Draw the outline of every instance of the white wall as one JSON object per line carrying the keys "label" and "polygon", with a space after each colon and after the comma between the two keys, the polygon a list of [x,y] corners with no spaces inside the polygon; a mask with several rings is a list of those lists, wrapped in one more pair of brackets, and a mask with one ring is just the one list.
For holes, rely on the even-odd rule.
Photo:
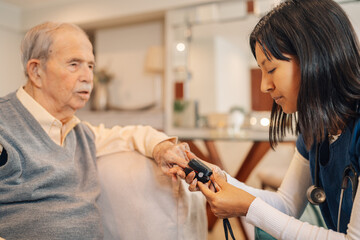
{"label": "white wall", "polygon": [[189,88],[189,92],[188,97],[192,100],[198,101],[199,105],[199,112],[201,115],[206,114],[213,112],[216,107],[217,101],[215,87],[216,89],[215,72],[215,63],[214,59],[215,55],[214,50],[214,39],[210,38],[203,38],[195,41],[191,44],[189,60],[189,71],[191,72],[192,76],[188,84]]}
{"label": "white wall", "polygon": [[348,15],[359,38],[360,36],[360,3],[355,3],[349,3],[343,4],[341,5]]}
{"label": "white wall", "polygon": [[98,69],[105,68],[115,76],[110,85],[111,104],[117,107],[127,109],[141,108],[153,103],[157,99],[155,88],[155,76],[145,71],[145,60],[148,49],[152,46],[163,45],[163,21],[156,21],[114,28],[110,28],[96,31],[95,38],[95,44],[97,67]]}
{"label": "white wall", "polygon": [[21,18],[21,13],[20,9],[8,4],[0,2],[0,87],[0,96],[3,96],[12,91],[16,90],[20,85],[24,83],[24,79],[22,69],[20,58],[20,45],[22,34],[20,30],[21,26],[20,22]]}
{"label": "white wall", "polygon": [[219,24],[202,24],[192,26],[192,36],[190,44],[189,67],[192,77],[189,83],[189,98],[199,101],[199,112],[201,115],[214,113],[216,112],[227,113],[231,107],[236,106],[242,107],[246,110],[251,110],[250,69],[255,63],[249,47],[248,36],[258,20],[256,17],[249,17],[245,20],[235,21]]}
{"label": "white wall", "polygon": [[252,16],[241,21],[225,23],[221,25],[222,30],[222,34],[216,37],[216,86],[217,96],[218,100],[216,110],[219,112],[228,113],[230,108],[234,106],[239,106],[243,108],[247,111],[251,110],[251,101],[250,68],[252,67],[254,60],[250,50],[248,40],[250,32],[258,20],[258,19]]}
{"label": "white wall", "polygon": [[35,5],[26,9],[23,13],[23,18],[22,23],[24,28],[27,29],[44,21],[52,21],[71,22],[82,25],[97,24],[104,21],[110,22],[111,21],[116,21],[122,18],[154,12],[161,11],[165,11],[169,9],[207,2],[210,0],[127,0],[104,0],[100,1],[96,0],[69,0],[67,1],[48,1],[46,5]]}

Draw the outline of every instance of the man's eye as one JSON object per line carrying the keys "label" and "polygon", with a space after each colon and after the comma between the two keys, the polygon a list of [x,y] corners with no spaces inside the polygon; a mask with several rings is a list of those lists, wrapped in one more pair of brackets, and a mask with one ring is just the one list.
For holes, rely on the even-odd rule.
{"label": "man's eye", "polygon": [[268,75],[269,74],[273,73],[276,69],[276,68],[271,69],[273,70],[268,71]]}
{"label": "man's eye", "polygon": [[2,146],[1,144],[0,147],[1,145],[0,160],[0,167],[5,165],[6,164],[8,160],[8,156],[7,152]]}

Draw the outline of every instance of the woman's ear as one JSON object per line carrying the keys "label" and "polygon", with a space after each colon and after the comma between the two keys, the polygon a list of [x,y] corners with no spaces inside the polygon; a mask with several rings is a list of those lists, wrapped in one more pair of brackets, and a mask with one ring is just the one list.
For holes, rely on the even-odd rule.
{"label": "woman's ear", "polygon": [[34,85],[37,87],[41,87],[42,83],[41,79],[43,74],[42,66],[41,65],[41,61],[38,59],[30,59],[27,64],[27,70],[29,81],[31,81],[33,85]]}

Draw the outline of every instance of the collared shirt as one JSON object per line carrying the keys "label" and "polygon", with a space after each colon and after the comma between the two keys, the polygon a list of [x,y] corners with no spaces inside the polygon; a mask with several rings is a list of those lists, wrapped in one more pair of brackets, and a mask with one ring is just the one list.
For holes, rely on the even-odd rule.
{"label": "collared shirt", "polygon": [[20,101],[24,106],[34,117],[39,123],[44,130],[55,143],[61,146],[65,145],[64,144],[64,140],[73,127],[75,127],[81,121],[74,115],[69,121],[64,124],[59,120],[54,117],[44,108],[38,103],[20,86],[16,94]]}
{"label": "collared shirt", "polygon": [[[124,126],[126,127],[116,126],[112,128],[107,128],[102,124],[98,126],[92,126],[89,122],[84,122],[93,132],[95,136],[96,157],[117,152],[137,150],[142,154],[148,157],[153,157],[152,153],[155,146],[162,141],[169,140],[176,143],[177,139],[176,137],[169,137],[163,133],[155,130],[149,126]],[[44,130],[54,142],[61,146],[66,145],[66,136],[77,124],[81,122],[75,115],[69,121],[64,124],[53,116],[37,102],[21,87],[17,91],[16,95],[25,108],[29,111],[40,124]],[[3,148],[0,143],[0,154]]]}

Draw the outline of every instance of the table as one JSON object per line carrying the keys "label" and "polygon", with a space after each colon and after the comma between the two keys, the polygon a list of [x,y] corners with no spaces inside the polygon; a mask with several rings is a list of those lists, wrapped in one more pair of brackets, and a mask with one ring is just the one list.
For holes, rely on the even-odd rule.
{"label": "table", "polygon": [[[231,135],[224,129],[188,129],[184,128],[182,129],[177,129],[169,135],[177,135],[180,141],[188,143],[192,152],[202,159],[218,166],[224,170],[224,166],[216,148],[215,142],[220,140],[235,141],[252,141],[253,145],[246,156],[242,164],[234,177],[244,183],[248,178],[253,170],[261,160],[271,147],[270,147],[268,131],[266,128],[262,129],[250,129],[252,128],[243,129],[235,135]],[[209,205],[207,205],[208,227],[208,231],[212,230],[218,218],[211,212]],[[194,140],[199,140],[203,141],[208,152],[208,155],[204,154],[194,143]],[[294,142],[297,138],[294,136],[290,136],[284,139],[285,142]],[[241,228],[247,240],[246,232],[239,217],[238,219]]]}
{"label": "table", "polygon": [[92,111],[88,109],[82,109],[76,112],[76,116],[83,120],[91,123],[91,124],[96,126],[103,123],[106,127],[110,128],[117,125],[123,126],[132,125],[147,125],[151,126],[156,129],[160,130],[164,129],[164,113],[161,109],[157,108],[151,108],[153,109],[142,110],[136,111],[138,110],[116,110],[96,111]]}

